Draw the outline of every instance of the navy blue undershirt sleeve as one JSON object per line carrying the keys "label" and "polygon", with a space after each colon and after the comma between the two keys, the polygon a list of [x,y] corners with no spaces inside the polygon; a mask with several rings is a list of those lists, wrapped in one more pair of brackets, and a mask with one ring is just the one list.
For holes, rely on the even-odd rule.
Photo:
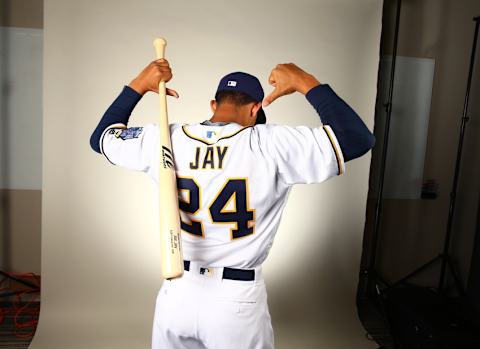
{"label": "navy blue undershirt sleeve", "polygon": [[90,145],[94,151],[101,153],[99,144],[101,136],[104,130],[112,124],[120,123],[127,125],[130,116],[133,110],[142,97],[143,96],[128,86],[124,86],[123,90],[106,111],[100,121],[90,138]]}
{"label": "navy blue undershirt sleeve", "polygon": [[354,110],[334,92],[332,88],[327,84],[322,84],[311,89],[306,95],[307,100],[315,109],[319,115],[321,120],[324,125],[329,125],[333,130],[341,148],[345,162],[360,157],[371,149],[375,143],[375,137]]}

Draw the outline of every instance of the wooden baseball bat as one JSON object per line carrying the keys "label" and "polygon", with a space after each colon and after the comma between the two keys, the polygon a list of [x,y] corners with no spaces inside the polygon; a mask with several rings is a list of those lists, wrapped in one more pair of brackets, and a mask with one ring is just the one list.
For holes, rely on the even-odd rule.
{"label": "wooden baseball bat", "polygon": [[[162,276],[166,279],[170,279],[182,276],[184,271],[181,245],[180,226],[180,220],[177,188],[170,134],[167,110],[165,81],[159,81],[160,115],[159,125],[160,133],[160,143],[159,176],[158,180],[159,192],[159,206],[160,230],[162,262]],[[157,59],[164,58],[166,40],[162,38],[156,38],[153,43],[156,53]]]}

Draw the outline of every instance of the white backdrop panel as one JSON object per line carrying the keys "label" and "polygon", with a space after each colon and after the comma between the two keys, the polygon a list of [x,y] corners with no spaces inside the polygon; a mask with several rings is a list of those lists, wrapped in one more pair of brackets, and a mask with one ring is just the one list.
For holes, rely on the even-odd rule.
{"label": "white backdrop panel", "polygon": [[[414,57],[396,56],[396,63],[392,102],[392,110],[389,137],[389,143],[385,176],[384,197],[391,199],[420,199],[423,181],[423,173],[429,122],[435,63],[435,59]],[[380,61],[379,67],[381,72],[380,76],[384,77],[379,89],[383,93],[379,97],[383,104],[388,99],[386,86],[389,82],[392,60],[392,56],[383,56]]]}
{"label": "white backdrop panel", "polygon": [[[155,296],[161,284],[159,245],[155,222],[152,187],[146,175],[115,168],[90,149],[88,142],[90,135],[104,111],[121,90],[154,56],[152,39],[160,34],[169,40],[166,53],[175,74],[170,86],[180,92],[181,100],[169,100],[170,121],[193,122],[210,118],[209,103],[220,77],[233,70],[245,70],[258,76],[266,89],[269,72],[278,63],[292,61],[314,74],[322,83],[329,83],[359,114],[373,130],[382,6],[381,0],[301,0],[294,3],[267,1],[141,1],[111,0],[97,1],[45,0],[45,82],[42,273],[42,310],[37,334],[31,348],[149,348]],[[355,300],[364,223],[370,154],[347,164],[347,173],[322,185],[300,186],[293,191],[274,245],[265,266],[270,305],[278,348],[320,348],[375,348],[374,344],[366,340],[356,313]],[[318,125],[318,117],[302,96],[294,95],[279,100],[266,110],[269,123]],[[144,96],[134,113],[131,126],[155,121],[158,112],[156,95]]]}
{"label": "white backdrop panel", "polygon": [[0,158],[0,188],[5,189],[19,189],[40,190],[42,182],[42,82],[43,56],[43,29],[8,27],[0,27],[0,34],[2,39],[0,45],[0,80],[2,84],[2,96],[0,100],[0,123],[1,135]]}

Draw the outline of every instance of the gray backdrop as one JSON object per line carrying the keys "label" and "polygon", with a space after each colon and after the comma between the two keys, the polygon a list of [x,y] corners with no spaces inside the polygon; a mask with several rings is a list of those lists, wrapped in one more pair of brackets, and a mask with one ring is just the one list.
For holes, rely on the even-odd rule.
{"label": "gray backdrop", "polygon": [[[168,39],[166,54],[175,73],[170,85],[181,93],[181,100],[169,100],[170,121],[193,122],[210,118],[209,103],[220,77],[233,70],[244,70],[257,75],[267,91],[271,90],[267,83],[269,72],[277,63],[294,62],[330,86],[355,109],[372,130],[373,124],[380,42],[382,0],[300,0],[293,3],[274,1],[142,1],[108,0],[99,1],[47,0],[45,6],[43,170],[42,306],[39,326],[31,348],[149,348],[155,297],[161,283],[159,245],[153,201],[156,194],[146,175],[113,167],[89,148],[89,136],[103,113],[120,91],[154,56],[152,39],[161,35]],[[375,344],[366,340],[356,312],[355,299],[364,224],[370,153],[346,165],[346,174],[319,185],[299,186],[293,190],[269,258],[264,266],[277,348],[376,348]],[[318,124],[316,113],[300,94],[278,100],[265,110],[270,123],[313,126]],[[155,122],[158,112],[156,95],[151,94],[144,97],[135,111],[130,125]]]}

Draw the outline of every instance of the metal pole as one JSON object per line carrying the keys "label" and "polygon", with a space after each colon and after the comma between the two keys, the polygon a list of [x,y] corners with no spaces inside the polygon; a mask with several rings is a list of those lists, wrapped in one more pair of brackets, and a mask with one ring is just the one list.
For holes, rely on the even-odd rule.
{"label": "metal pole", "polygon": [[455,171],[450,199],[449,213],[448,218],[446,235],[444,243],[443,255],[438,289],[442,290],[444,286],[446,268],[448,260],[449,248],[451,237],[451,231],[455,206],[456,195],[458,186],[458,181],[462,152],[464,136],[466,124],[469,118],[467,115],[471,83],[476,53],[476,49],[480,20],[480,16],[472,18],[476,22],[473,45],[470,62],[469,72],[462,119],[460,136],[458,145]]}
{"label": "metal pole", "polygon": [[393,90],[395,71],[395,66],[396,60],[399,26],[401,7],[401,0],[398,0],[397,4],[395,29],[393,45],[392,62],[390,75],[390,79],[388,101],[384,105],[386,109],[386,120],[381,163],[378,196],[376,206],[374,226],[374,230],[372,240],[373,240],[370,261],[368,269],[372,275],[375,270],[379,232],[380,221],[382,212],[382,205],[385,171],[389,137],[390,122],[392,109]]}

